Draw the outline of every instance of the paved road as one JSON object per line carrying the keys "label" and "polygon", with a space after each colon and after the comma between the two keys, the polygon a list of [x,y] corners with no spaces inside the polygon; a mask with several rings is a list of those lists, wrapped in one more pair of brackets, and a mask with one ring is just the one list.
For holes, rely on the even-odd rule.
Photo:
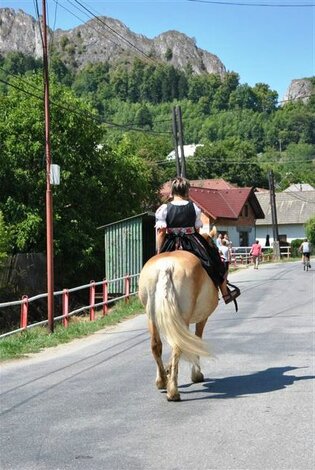
{"label": "paved road", "polygon": [[205,335],[212,345],[216,358],[202,361],[206,379],[203,384],[191,384],[188,364],[181,363],[179,382],[182,399],[181,403],[167,403],[164,393],[154,389],[155,367],[150,351],[145,316],[140,315],[113,328],[99,332],[91,337],[3,366],[1,378],[1,470],[57,470],[75,469],[82,470],[187,470],[310,470],[314,464],[314,286],[314,270],[304,274],[300,263],[261,265],[257,271],[249,267],[230,276],[242,289],[239,314],[235,314],[231,305],[221,305],[209,320]]}

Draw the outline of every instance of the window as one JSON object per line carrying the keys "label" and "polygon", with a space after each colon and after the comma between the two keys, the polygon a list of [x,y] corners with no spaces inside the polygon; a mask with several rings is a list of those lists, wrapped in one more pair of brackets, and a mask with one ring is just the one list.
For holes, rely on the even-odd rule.
{"label": "window", "polygon": [[243,210],[243,215],[244,217],[248,217],[249,212],[248,205],[249,204],[245,204]]}
{"label": "window", "polygon": [[245,231],[241,232],[240,232],[239,236],[240,246],[246,246],[247,248],[248,244],[248,232],[243,232]]}

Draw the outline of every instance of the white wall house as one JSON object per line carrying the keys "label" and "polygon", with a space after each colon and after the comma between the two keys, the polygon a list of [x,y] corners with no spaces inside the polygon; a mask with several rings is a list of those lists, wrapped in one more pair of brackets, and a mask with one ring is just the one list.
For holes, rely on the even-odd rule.
{"label": "white wall house", "polygon": [[[288,190],[276,194],[276,205],[279,239],[290,243],[294,239],[301,239],[306,237],[305,228],[305,224],[311,217],[315,216],[315,190],[308,190],[302,191],[292,190]],[[258,219],[256,222],[256,237],[264,248],[266,241],[267,234],[270,238],[270,244],[273,244],[273,232],[271,212],[270,197],[269,192],[257,192],[256,196],[260,204],[265,215],[265,219]]]}

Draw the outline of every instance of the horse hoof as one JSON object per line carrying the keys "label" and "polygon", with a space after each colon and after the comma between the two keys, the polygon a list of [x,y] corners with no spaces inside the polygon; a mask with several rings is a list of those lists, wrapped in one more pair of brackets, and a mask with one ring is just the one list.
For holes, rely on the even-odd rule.
{"label": "horse hoof", "polygon": [[157,380],[156,382],[156,386],[158,390],[162,390],[167,388],[167,382],[168,381],[160,379],[162,380]]}
{"label": "horse hoof", "polygon": [[199,383],[204,382],[204,375],[201,373],[197,374],[194,374],[191,378],[193,383]]}
{"label": "horse hoof", "polygon": [[167,400],[170,402],[171,401],[177,402],[181,401],[181,398],[179,393],[171,397],[169,396],[167,396]]}

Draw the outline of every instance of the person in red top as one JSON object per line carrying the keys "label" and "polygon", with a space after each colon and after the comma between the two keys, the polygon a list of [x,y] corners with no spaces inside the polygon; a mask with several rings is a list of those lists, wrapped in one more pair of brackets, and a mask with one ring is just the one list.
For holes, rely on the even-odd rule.
{"label": "person in red top", "polygon": [[262,248],[258,240],[256,240],[254,244],[252,246],[250,251],[250,255],[252,255],[254,265],[254,269],[258,269],[259,261],[260,258],[262,254]]}

